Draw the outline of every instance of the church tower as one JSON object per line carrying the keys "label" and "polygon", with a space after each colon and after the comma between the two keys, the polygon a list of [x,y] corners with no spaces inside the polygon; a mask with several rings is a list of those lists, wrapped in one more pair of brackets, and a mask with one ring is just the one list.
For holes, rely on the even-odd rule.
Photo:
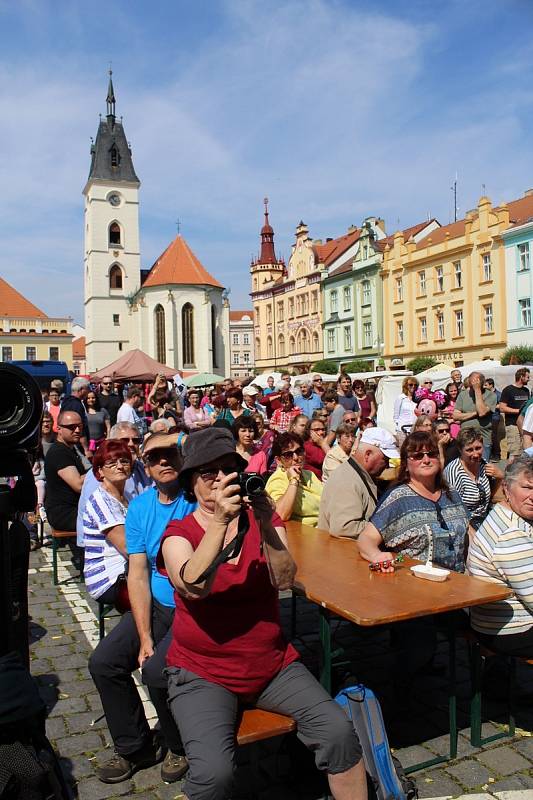
{"label": "church tower", "polygon": [[96,138],[91,147],[91,162],[88,180],[83,190],[85,198],[84,227],[84,288],[87,371],[92,372],[105,366],[136,345],[130,309],[132,295],[140,288],[139,197],[140,182],[133,166],[131,150],[121,121],[116,118],[114,89],[110,70],[108,87],[106,118],[101,117]]}
{"label": "church tower", "polygon": [[268,202],[268,198],[264,198],[264,224],[261,230],[261,250],[257,259],[252,261],[250,267],[250,271],[252,275],[252,293],[260,290],[267,285],[283,276],[285,265],[282,259],[277,260],[274,247],[274,231],[269,221]]}

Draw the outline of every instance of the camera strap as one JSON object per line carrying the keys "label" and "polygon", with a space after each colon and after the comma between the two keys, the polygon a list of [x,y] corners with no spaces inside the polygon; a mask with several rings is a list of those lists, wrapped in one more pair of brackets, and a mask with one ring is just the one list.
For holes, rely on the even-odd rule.
{"label": "camera strap", "polygon": [[247,509],[241,509],[239,516],[237,535],[225,546],[201,575],[193,581],[185,580],[183,574],[188,561],[183,564],[180,570],[179,574],[184,583],[194,585],[205,582],[218,568],[221,564],[225,563],[239,555],[241,551],[244,538],[249,529],[249,521]]}

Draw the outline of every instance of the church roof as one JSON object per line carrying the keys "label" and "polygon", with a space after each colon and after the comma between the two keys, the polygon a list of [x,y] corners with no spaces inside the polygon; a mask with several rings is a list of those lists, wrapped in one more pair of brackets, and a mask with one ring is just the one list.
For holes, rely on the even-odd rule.
{"label": "church roof", "polygon": [[47,315],[28,300],[6,281],[0,277],[0,316],[11,317],[16,317],[37,318],[46,319]]}
{"label": "church roof", "polygon": [[178,284],[195,285],[206,285],[223,288],[221,284],[208,273],[181,235],[178,235],[156,261],[152,267],[143,283],[144,287]]}
{"label": "church roof", "polygon": [[91,148],[91,163],[89,175],[89,179],[100,179],[115,182],[128,182],[139,183],[133,164],[131,151],[127,141],[123,126],[121,121],[117,121],[113,114],[100,120],[96,141]]}

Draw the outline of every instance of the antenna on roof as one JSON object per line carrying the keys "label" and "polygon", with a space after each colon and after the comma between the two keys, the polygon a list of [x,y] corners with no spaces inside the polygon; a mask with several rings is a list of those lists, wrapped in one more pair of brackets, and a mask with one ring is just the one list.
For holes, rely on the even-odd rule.
{"label": "antenna on roof", "polygon": [[181,220],[178,218],[176,222],[177,232],[179,236],[180,234],[181,224]]}
{"label": "antenna on roof", "polygon": [[486,187],[485,183],[482,183],[482,195],[485,196],[486,192]]}
{"label": "antenna on roof", "polygon": [[454,181],[451,187],[451,191],[453,192],[454,200],[454,222],[458,221],[457,220],[458,213],[457,196],[457,172],[456,172]]}

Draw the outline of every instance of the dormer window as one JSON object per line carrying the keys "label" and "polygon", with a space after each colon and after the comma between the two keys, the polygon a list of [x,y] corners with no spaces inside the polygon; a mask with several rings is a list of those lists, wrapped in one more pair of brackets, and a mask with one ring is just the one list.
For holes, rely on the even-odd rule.
{"label": "dormer window", "polygon": [[113,222],[109,227],[109,244],[114,246],[121,245],[121,232],[120,227],[117,222]]}
{"label": "dormer window", "polygon": [[110,148],[111,168],[118,168],[120,163],[120,155],[118,149],[114,143]]}

